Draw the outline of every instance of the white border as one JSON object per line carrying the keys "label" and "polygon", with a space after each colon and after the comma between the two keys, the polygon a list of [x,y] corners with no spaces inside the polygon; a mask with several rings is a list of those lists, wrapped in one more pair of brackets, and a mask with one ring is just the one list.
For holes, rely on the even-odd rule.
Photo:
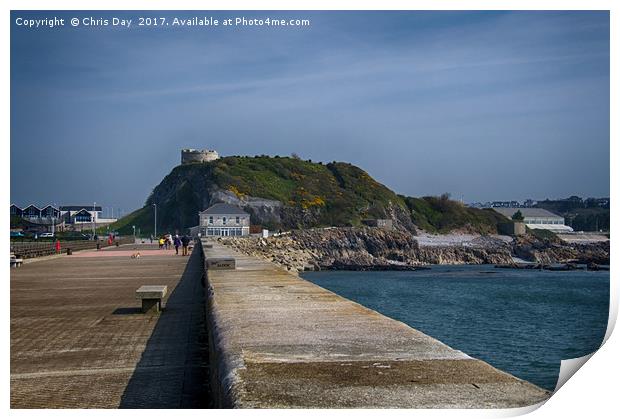
{"label": "white border", "polygon": [[[318,0],[312,1],[238,1],[234,2],[185,0],[110,0],[106,1],[94,0],[5,0],[1,3],[4,10],[1,50],[4,65],[1,70],[4,96],[0,126],[3,132],[1,169],[5,179],[10,179],[10,95],[10,68],[8,64],[10,49],[10,10],[292,10],[611,10],[611,115],[618,115],[618,77],[620,70],[618,63],[618,53],[620,26],[620,2],[609,0],[594,0],[590,1],[572,0],[401,0],[361,1],[351,2]],[[618,313],[618,281],[614,280],[612,267],[610,318],[607,334],[608,341],[577,374],[575,378],[570,380],[541,408],[532,413],[532,417],[542,418],[563,416],[572,417],[611,417],[617,414],[616,380],[618,371],[618,337],[610,334]],[[419,417],[491,417],[510,416],[532,410],[527,408],[515,410],[437,410],[433,411],[423,410],[358,411],[340,410],[327,412],[314,410],[296,411],[174,411],[174,415],[186,417],[202,417],[206,415],[228,416],[277,417],[287,416],[314,417],[318,415],[386,415],[404,417],[415,415]],[[2,372],[7,386],[2,394],[3,406],[9,411],[9,331],[10,299],[8,271],[5,267],[4,276],[4,319],[2,323],[4,358]],[[610,133],[611,183],[611,197],[616,198],[618,170],[614,166],[618,161],[618,124],[612,116]],[[8,414],[18,417],[42,416],[53,417],[81,417],[87,412],[80,410],[27,410],[11,410]],[[89,410],[87,414],[94,417],[123,416],[133,416],[139,413],[128,410],[107,411]],[[7,221],[10,195],[7,181],[0,183],[3,196],[7,197],[4,205],[0,205],[0,217]],[[612,229],[616,232],[617,206],[613,205],[611,213]],[[162,411],[141,413],[166,417],[173,412]],[[8,240],[2,242],[2,254],[8,254]]]}

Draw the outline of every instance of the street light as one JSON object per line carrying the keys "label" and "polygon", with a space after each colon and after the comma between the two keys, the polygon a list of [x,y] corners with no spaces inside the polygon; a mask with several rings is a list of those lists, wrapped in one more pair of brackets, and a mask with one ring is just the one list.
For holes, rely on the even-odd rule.
{"label": "street light", "polygon": [[93,239],[95,238],[96,234],[96,225],[95,214],[95,210],[96,202],[94,202],[93,205],[92,221],[93,231]]}
{"label": "street light", "polygon": [[154,210],[154,237],[157,238],[157,228],[156,230],[157,222],[157,206],[154,202],[153,204]]}
{"label": "street light", "polygon": [[133,230],[134,244],[136,241],[136,228],[134,224],[133,227],[132,225]]}
{"label": "street light", "polygon": [[53,207],[57,204],[53,204],[52,207],[52,216],[51,214],[52,220],[52,226],[51,231],[53,237],[55,234],[55,220],[54,215],[55,217],[54,210],[55,208]]}

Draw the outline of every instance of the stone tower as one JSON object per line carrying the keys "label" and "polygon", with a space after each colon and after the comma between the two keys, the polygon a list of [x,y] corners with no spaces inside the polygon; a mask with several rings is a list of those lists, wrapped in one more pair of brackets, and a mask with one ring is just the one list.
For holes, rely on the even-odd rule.
{"label": "stone tower", "polygon": [[214,150],[208,150],[186,149],[182,149],[181,154],[181,163],[184,164],[192,163],[207,162],[219,159],[219,154]]}

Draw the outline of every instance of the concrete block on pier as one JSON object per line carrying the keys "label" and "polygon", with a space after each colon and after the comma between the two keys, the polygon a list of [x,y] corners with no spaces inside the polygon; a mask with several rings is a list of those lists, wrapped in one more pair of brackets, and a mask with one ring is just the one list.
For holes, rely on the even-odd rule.
{"label": "concrete block on pier", "polygon": [[236,262],[235,258],[206,258],[206,266],[207,270],[234,270],[236,267]]}
{"label": "concrete block on pier", "polygon": [[148,312],[159,313],[161,310],[161,302],[167,293],[167,286],[153,285],[142,285],[136,292],[136,298],[141,300],[143,313],[150,313]]}

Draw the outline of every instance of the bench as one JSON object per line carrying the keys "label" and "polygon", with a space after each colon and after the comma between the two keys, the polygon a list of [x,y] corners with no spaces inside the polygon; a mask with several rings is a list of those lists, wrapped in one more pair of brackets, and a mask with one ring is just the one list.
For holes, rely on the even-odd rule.
{"label": "bench", "polygon": [[167,286],[155,285],[142,285],[136,292],[136,298],[141,300],[142,310],[143,313],[159,313],[161,310],[161,303],[167,292]]}
{"label": "bench", "polygon": [[23,262],[23,259],[21,258],[17,258],[14,253],[11,253],[10,256],[10,266],[16,268],[21,266]]}
{"label": "bench", "polygon": [[234,270],[236,267],[236,260],[233,258],[206,258],[206,266],[207,270]]}

